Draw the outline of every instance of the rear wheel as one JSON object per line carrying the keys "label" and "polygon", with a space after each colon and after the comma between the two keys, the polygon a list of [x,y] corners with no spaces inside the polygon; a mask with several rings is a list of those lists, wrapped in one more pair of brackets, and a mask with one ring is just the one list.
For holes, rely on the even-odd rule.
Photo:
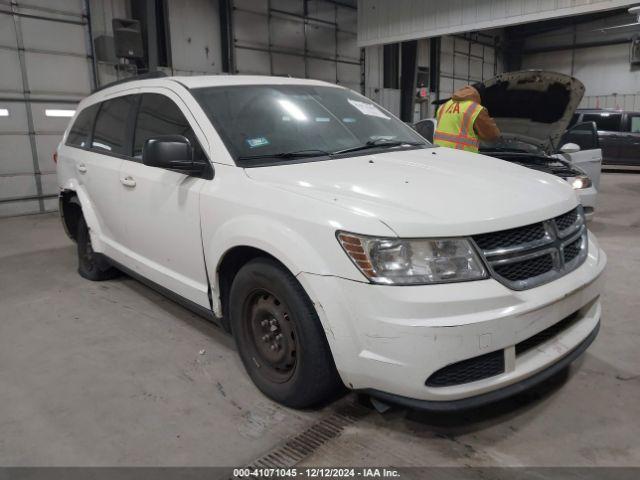
{"label": "rear wheel", "polygon": [[230,315],[232,329],[241,358],[251,378],[261,391],[274,400],[291,407],[302,408],[317,405],[334,397],[343,387],[335,367],[324,332],[312,303],[297,280],[276,261],[265,258],[260,258],[251,261],[241,268],[234,280],[230,294]]}
{"label": "rear wheel", "polygon": [[110,265],[105,258],[94,252],[91,242],[91,238],[84,217],[80,216],[78,223],[78,229],[76,237],[77,242],[78,264],[78,271],[81,276],[92,281],[100,281],[114,278],[119,275],[119,271]]}

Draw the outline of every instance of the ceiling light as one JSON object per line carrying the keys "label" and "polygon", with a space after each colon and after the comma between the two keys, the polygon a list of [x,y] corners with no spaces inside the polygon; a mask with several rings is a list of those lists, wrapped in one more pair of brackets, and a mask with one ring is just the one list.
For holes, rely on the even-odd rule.
{"label": "ceiling light", "polygon": [[9,115],[9,110],[5,108],[0,108],[0,117],[8,117]]}
{"label": "ceiling light", "polygon": [[45,115],[48,117],[71,117],[75,114],[75,110],[65,109],[45,109]]}

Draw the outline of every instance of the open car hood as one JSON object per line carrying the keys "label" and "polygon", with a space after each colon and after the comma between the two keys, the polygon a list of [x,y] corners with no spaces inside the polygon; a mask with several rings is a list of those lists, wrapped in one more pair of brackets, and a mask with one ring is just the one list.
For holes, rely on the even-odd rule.
{"label": "open car hood", "polygon": [[556,148],[584,94],[585,87],[579,80],[564,74],[539,70],[528,70],[503,73],[482,83],[479,89],[483,105],[496,122],[502,133],[514,137],[520,137],[547,150]]}

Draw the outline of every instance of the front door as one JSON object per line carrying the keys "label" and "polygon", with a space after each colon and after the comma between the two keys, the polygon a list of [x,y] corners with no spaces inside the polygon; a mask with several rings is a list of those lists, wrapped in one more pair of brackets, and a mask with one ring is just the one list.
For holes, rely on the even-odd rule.
{"label": "front door", "polygon": [[621,140],[620,151],[620,161],[627,165],[640,166],[640,113],[628,113],[626,121],[626,126],[624,134],[624,139]]}
{"label": "front door", "polygon": [[[142,163],[142,150],[147,139],[162,135],[183,135],[191,141],[198,156],[206,160],[201,144],[191,125],[196,123],[180,98],[169,90],[158,88],[156,93],[145,93],[141,95],[133,137],[133,159],[123,161],[120,171],[121,203],[126,220],[127,242],[130,258],[128,264],[142,276],[203,307],[209,307],[208,289],[201,236],[199,201],[199,192],[208,180],[188,176],[184,174],[158,168],[146,166]],[[199,132],[200,141],[205,137]]]}
{"label": "front door", "polygon": [[624,132],[621,131],[622,123],[622,112],[616,111],[604,111],[596,113],[585,113],[582,118],[582,122],[596,122],[600,144],[600,148],[602,149],[603,163],[608,164],[620,164],[620,147],[621,143],[624,139]]}

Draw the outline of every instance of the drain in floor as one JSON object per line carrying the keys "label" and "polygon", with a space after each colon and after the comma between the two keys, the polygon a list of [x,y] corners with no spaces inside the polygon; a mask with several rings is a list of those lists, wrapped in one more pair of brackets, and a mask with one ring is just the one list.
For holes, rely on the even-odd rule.
{"label": "drain in floor", "polygon": [[354,423],[372,411],[358,404],[347,404],[340,407],[334,412],[316,423],[301,433],[292,437],[246,466],[245,469],[278,468],[291,468],[313,453],[324,444],[339,436],[346,427]]}

